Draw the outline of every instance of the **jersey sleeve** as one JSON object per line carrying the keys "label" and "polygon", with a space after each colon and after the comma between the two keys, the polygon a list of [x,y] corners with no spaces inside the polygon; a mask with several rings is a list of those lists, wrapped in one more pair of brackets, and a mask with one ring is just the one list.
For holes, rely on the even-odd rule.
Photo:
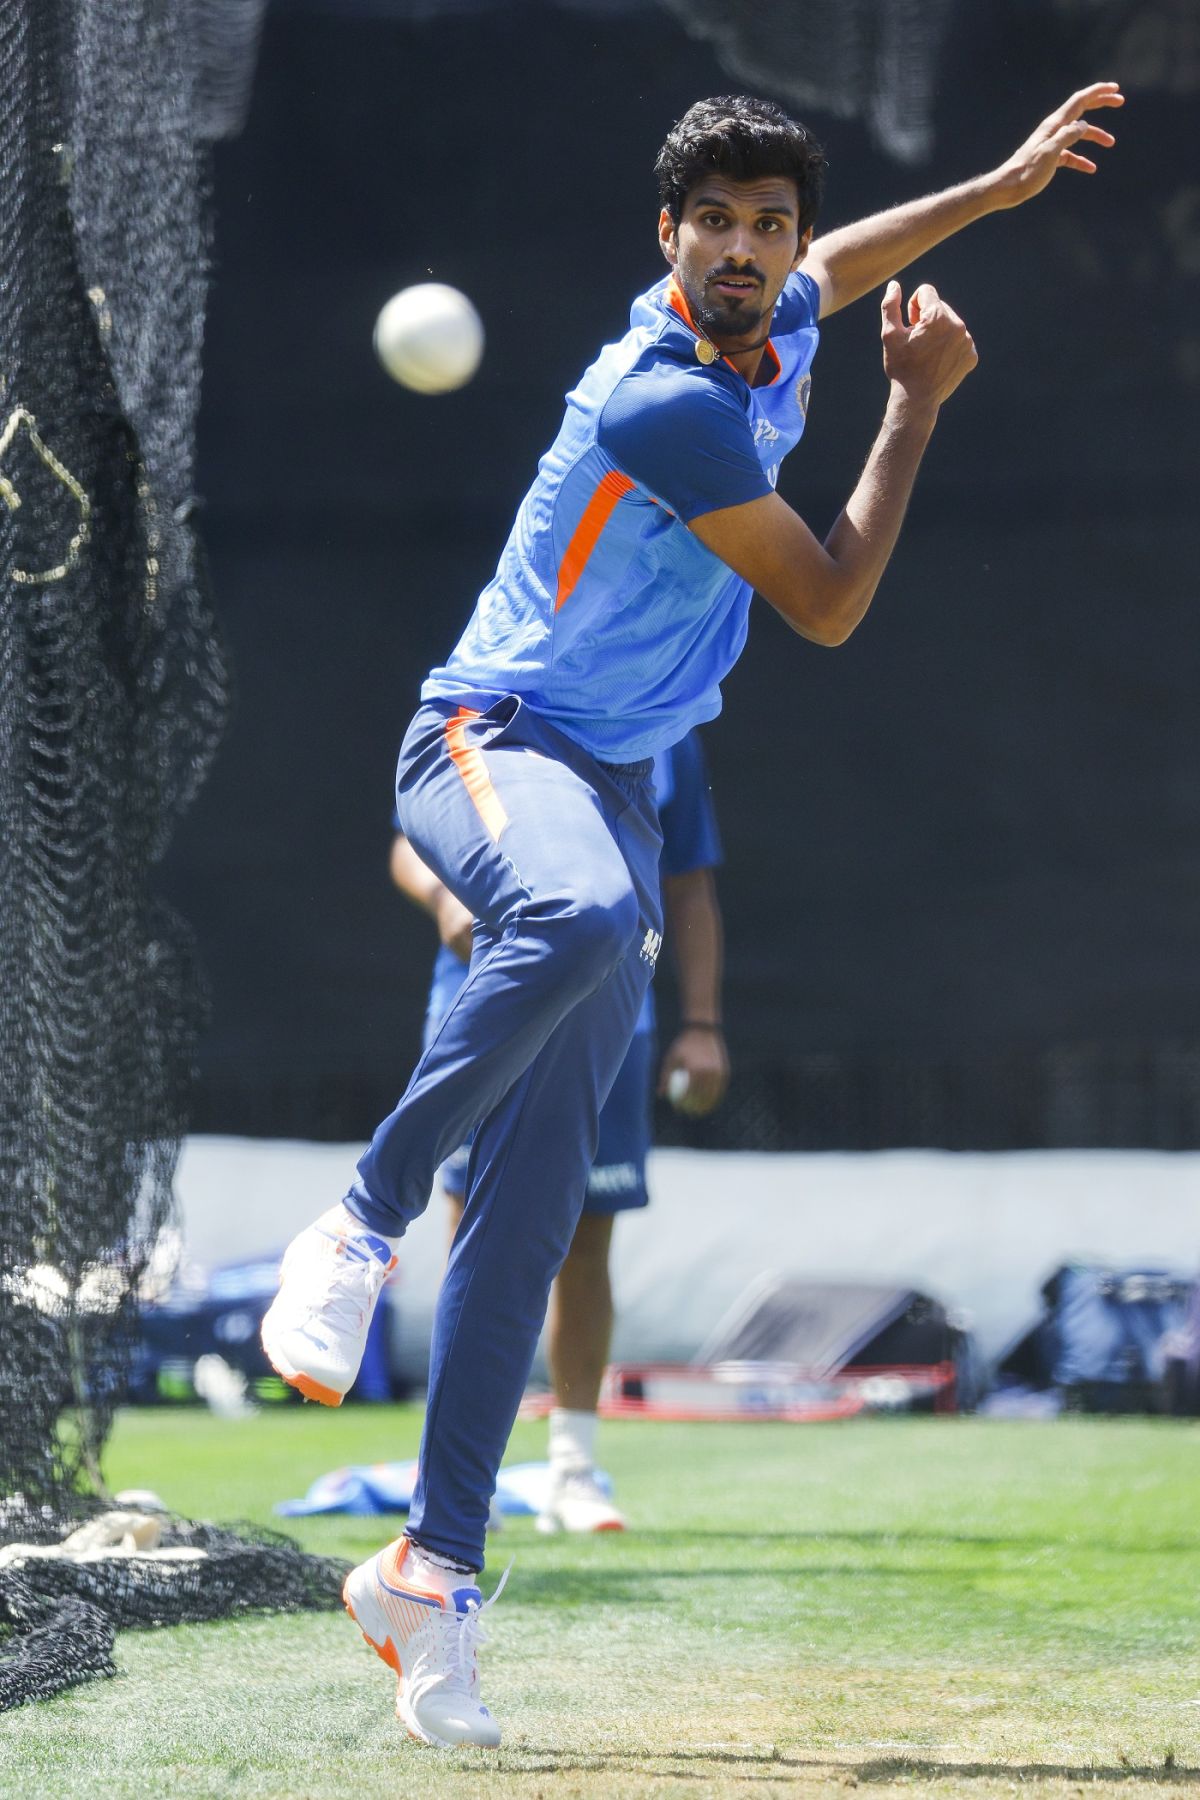
{"label": "jersey sleeve", "polygon": [[819,325],[820,292],[815,280],[801,269],[790,274],[778,302],[772,324],[773,334],[788,335],[807,328],[815,328]]}
{"label": "jersey sleeve", "polygon": [[693,370],[662,364],[631,372],[618,383],[603,409],[597,432],[597,445],[643,490],[686,523],[702,514],[760,498],[773,491],[756,454],[752,431],[745,410],[720,376],[698,366]]}
{"label": "jersey sleeve", "polygon": [[670,794],[660,807],[660,821],[663,837],[660,866],[665,876],[685,875],[699,869],[718,867],[724,858],[710,792],[707,767],[698,735],[694,730],[669,751],[672,778]]}

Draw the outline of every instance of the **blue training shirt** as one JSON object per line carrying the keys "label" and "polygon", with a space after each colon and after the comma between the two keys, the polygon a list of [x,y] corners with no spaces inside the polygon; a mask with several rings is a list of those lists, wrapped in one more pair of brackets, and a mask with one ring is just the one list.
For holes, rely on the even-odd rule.
{"label": "blue training shirt", "polygon": [[[694,732],[655,759],[653,775],[663,839],[660,868],[663,875],[676,876],[721,865],[723,855],[708,783],[708,772],[698,734]],[[447,946],[441,945],[435,961],[427,1009],[427,1022],[436,1024],[445,1015],[467,973],[467,967]],[[647,991],[635,1030],[641,1032],[653,1030],[655,1021],[652,984]]]}
{"label": "blue training shirt", "polygon": [[699,338],[680,287],[670,275],[634,302],[628,334],[605,348],[567,397],[564,422],[518,512],[498,567],[449,660],[427,677],[421,695],[483,710],[504,694],[516,694],[601,761],[626,762],[652,757],[721,710],[720,684],[745,645],[751,588],[687,529],[688,522],[708,512],[761,498],[774,489],[782,459],[804,432],[820,297],[815,283],[801,271],[790,277],[777,304],[764,359],[772,377],[753,389],[724,357],[706,366],[695,355]]}

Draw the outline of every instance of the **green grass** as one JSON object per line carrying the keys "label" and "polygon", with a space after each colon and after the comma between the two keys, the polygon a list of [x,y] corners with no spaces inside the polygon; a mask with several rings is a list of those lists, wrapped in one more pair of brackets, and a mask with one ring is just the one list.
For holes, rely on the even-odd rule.
{"label": "green grass", "polygon": [[[585,1540],[541,1537],[517,1520],[494,1547],[485,1589],[513,1553],[517,1564],[490,1627],[483,1691],[506,1730],[501,1752],[434,1752],[409,1743],[390,1714],[390,1677],[341,1615],[269,1616],[118,1638],[119,1676],[0,1720],[0,1794],[119,1800],[236,1796],[323,1800],[363,1793],[432,1797],[496,1792],[520,1800],[662,1796],[876,1795],[999,1796],[1034,1787],[1042,1795],[1200,1795],[1200,1427],[1172,1422],[1064,1420],[1054,1424],[905,1419],[824,1426],[605,1424],[601,1452],[637,1530]],[[302,1409],[226,1424],[198,1411],[126,1413],[119,1422],[106,1463],[112,1485],[151,1485],[184,1514],[270,1521],[272,1505],[337,1463],[413,1455],[420,1419],[413,1409]],[[326,1519],[290,1522],[304,1547],[359,1560],[395,1531],[391,1521]],[[510,1451],[514,1461],[542,1454],[545,1427],[520,1424]]]}

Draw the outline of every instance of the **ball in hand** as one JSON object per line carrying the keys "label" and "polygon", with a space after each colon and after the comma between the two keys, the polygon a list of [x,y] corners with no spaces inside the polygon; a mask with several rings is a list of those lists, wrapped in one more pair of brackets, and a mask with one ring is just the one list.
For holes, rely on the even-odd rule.
{"label": "ball in hand", "polygon": [[667,1085],[667,1097],[670,1104],[677,1110],[686,1110],[686,1104],[690,1088],[690,1075],[686,1069],[676,1067],[669,1075]]}
{"label": "ball in hand", "polygon": [[379,314],[374,331],[374,348],[386,372],[407,388],[426,395],[448,392],[463,386],[475,374],[483,354],[484,334],[481,320],[471,301],[457,289],[441,283],[421,283],[401,290],[385,304]]}

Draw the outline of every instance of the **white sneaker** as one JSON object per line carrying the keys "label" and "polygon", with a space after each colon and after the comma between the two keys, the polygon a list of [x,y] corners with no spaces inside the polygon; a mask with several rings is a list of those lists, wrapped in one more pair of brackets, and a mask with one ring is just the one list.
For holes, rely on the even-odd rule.
{"label": "white sneaker", "polygon": [[372,1233],[339,1202],[294,1239],[286,1251],[280,1269],[280,1290],[262,1322],[261,1341],[268,1359],[280,1377],[310,1399],[329,1406],[339,1405],[357,1377],[375,1304],[387,1275],[396,1266],[395,1241]]}
{"label": "white sneaker", "polygon": [[553,1474],[549,1499],[536,1521],[537,1531],[547,1534],[563,1531],[578,1533],[625,1530],[628,1523],[600,1485],[593,1469]]}
{"label": "white sneaker", "polygon": [[500,1727],[480,1699],[477,1651],[484,1638],[479,1622],[482,1613],[496,1602],[507,1578],[507,1569],[492,1597],[484,1603],[479,1589],[464,1577],[464,1586],[450,1586],[456,1577],[448,1574],[444,1593],[414,1580],[404,1572],[414,1547],[403,1537],[351,1572],[343,1586],[344,1604],[368,1643],[399,1677],[395,1711],[414,1739],[438,1747],[475,1746],[495,1749],[501,1741]]}

